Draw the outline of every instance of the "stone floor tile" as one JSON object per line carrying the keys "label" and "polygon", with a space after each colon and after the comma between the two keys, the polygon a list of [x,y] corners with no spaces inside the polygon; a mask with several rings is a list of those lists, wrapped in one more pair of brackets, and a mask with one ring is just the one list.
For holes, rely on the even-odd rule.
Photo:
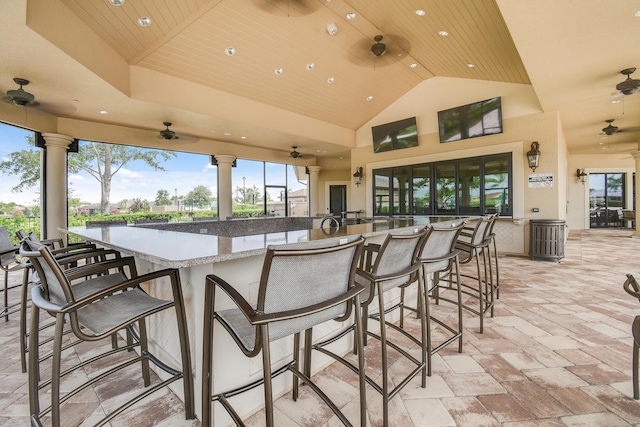
{"label": "stone floor tile", "polygon": [[506,393],[502,394],[478,396],[478,400],[484,405],[499,422],[506,422],[524,420],[528,420],[533,418],[532,414],[528,411],[512,396]]}
{"label": "stone floor tile", "polygon": [[544,389],[569,388],[575,388],[588,385],[589,384],[565,368],[543,368],[545,369],[523,370],[524,374],[535,382],[539,386]]}
{"label": "stone floor tile", "polygon": [[453,418],[457,426],[462,427],[479,427],[483,426],[490,427],[496,427],[501,425],[475,397],[452,397],[443,399],[441,403],[446,407]]}
{"label": "stone floor tile", "polygon": [[605,408],[581,390],[576,388],[560,388],[558,389],[547,390],[548,394],[555,398],[559,402],[570,410],[573,414],[583,414],[599,412],[603,411]]}
{"label": "stone floor tile", "polygon": [[601,412],[601,413],[578,415],[563,417],[560,420],[568,427],[589,427],[596,426],[619,427],[625,427],[630,425],[628,423],[616,415],[608,412]]}

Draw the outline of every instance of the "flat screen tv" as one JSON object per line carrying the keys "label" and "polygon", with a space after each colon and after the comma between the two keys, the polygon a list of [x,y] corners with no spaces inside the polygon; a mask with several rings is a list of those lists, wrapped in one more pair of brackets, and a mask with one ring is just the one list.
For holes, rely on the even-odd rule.
{"label": "flat screen tv", "polygon": [[372,127],[373,145],[374,153],[384,152],[394,150],[418,146],[418,137],[416,121],[416,117],[413,117]]}
{"label": "flat screen tv", "polygon": [[501,97],[493,98],[454,108],[438,112],[438,121],[440,142],[443,143],[495,134],[502,133]]}

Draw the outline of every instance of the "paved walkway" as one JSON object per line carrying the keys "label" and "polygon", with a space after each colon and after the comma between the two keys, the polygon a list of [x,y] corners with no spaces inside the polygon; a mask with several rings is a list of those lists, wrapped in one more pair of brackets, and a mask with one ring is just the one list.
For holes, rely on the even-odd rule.
{"label": "paved walkway", "polygon": [[[632,399],[630,325],[634,316],[640,314],[640,302],[634,300],[621,289],[627,272],[640,277],[640,239],[631,239],[629,230],[600,229],[571,232],[566,247],[566,258],[560,263],[530,260],[522,257],[501,257],[501,296],[496,305],[495,318],[485,321],[485,334],[478,334],[478,318],[465,312],[464,352],[460,355],[452,345],[434,357],[434,371],[423,390],[415,379],[391,403],[391,425],[396,426],[620,426],[640,426],[640,402]],[[15,314],[8,323],[0,322],[0,426],[28,426],[28,403],[26,377],[20,370],[18,351],[18,322]],[[91,425],[116,397],[138,381],[138,371],[132,371],[119,380],[82,393],[64,409],[66,427]],[[112,422],[110,426],[200,426],[199,421],[184,421],[182,403],[171,392],[162,393]],[[308,393],[304,390],[301,398],[294,403],[287,394],[276,402],[276,423],[277,427],[302,426],[339,426],[339,422]],[[317,375],[318,380],[351,418],[356,421],[357,403],[352,374],[334,364]],[[371,426],[379,426],[381,418],[379,396],[372,391],[368,396],[368,414]],[[264,426],[259,413],[247,421],[250,426]],[[393,373],[403,373],[407,367],[401,360],[392,366]],[[371,357],[368,362],[371,369],[375,369],[375,360]],[[439,307],[439,311],[446,314],[447,307]]]}

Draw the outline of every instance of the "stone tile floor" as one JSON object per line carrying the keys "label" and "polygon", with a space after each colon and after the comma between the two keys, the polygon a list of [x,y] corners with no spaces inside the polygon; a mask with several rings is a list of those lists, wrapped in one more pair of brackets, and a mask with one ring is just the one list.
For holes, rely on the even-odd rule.
{"label": "stone tile floor", "polygon": [[[415,378],[391,403],[391,426],[406,426],[640,426],[640,402],[632,399],[630,326],[634,315],[640,315],[640,305],[621,289],[626,273],[640,274],[640,261],[634,256],[640,252],[640,239],[631,239],[629,230],[600,229],[571,232],[566,247],[566,257],[561,263],[506,256],[500,257],[501,293],[495,309],[495,317],[486,321],[484,334],[478,334],[478,318],[465,312],[465,333],[463,354],[451,345],[434,357],[433,373],[423,390]],[[8,323],[0,322],[0,427],[28,426],[27,376],[19,371],[17,314]],[[138,370],[123,373],[118,379],[83,392],[65,406],[63,427],[92,425],[122,394],[139,381]],[[200,426],[198,421],[184,421],[182,402],[170,392],[160,392],[112,422],[109,426]],[[287,393],[276,401],[276,425],[280,427],[311,426],[337,426],[342,424],[303,387],[302,397],[294,403]],[[316,379],[353,420],[357,419],[357,390],[354,386],[354,375],[336,363],[316,375]],[[369,425],[381,426],[380,396],[372,391],[367,394]],[[401,359],[392,364],[392,378],[410,368]],[[246,420],[249,426],[263,426],[262,413],[258,413]],[[435,308],[442,315],[451,314],[451,310],[443,305]],[[368,357],[369,369],[376,371],[375,357]],[[435,327],[434,337],[442,333]],[[370,355],[375,353],[375,346],[371,345]],[[22,280],[17,274],[12,280]]]}

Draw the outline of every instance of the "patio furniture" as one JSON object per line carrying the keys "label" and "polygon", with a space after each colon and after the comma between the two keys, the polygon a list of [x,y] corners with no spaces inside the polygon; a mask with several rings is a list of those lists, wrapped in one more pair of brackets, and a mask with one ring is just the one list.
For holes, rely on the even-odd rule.
{"label": "patio furniture", "polygon": [[[173,382],[182,379],[184,388],[185,414],[187,419],[194,419],[193,389],[189,343],[179,274],[177,269],[168,269],[137,276],[134,258],[130,257],[76,268],[72,274],[66,273],[47,247],[25,239],[20,253],[30,259],[40,278],[40,284],[32,289],[32,307],[29,343],[29,367],[28,372],[30,417],[33,426],[40,426],[42,417],[50,415],[49,421],[53,427],[68,425],[63,416],[63,405],[85,389],[136,363],[141,364],[144,389],[137,393],[128,394],[125,401],[118,404],[98,425],[104,425],[116,416],[146,397]],[[149,351],[147,339],[146,317],[171,308],[175,308],[182,366],[182,372],[161,361]],[[55,317],[55,327],[51,359],[50,378],[43,379],[40,372],[39,345],[40,315],[42,311]],[[87,355],[80,343],[98,341],[126,329],[136,340],[131,344],[114,349],[110,348],[99,355],[91,349]],[[123,275],[122,279],[98,291],[92,291],[84,278],[109,272],[115,269],[117,273],[111,277]],[[170,285],[172,299],[167,300],[150,297],[139,285],[147,283],[152,287],[161,280]],[[100,374],[87,377],[84,382],[72,374],[94,363],[98,364]],[[151,386],[149,362],[167,374],[164,379]],[[73,361],[66,361],[62,351],[71,347],[81,355],[79,363],[69,366]],[[74,341],[67,345],[63,339],[65,323],[70,325]],[[42,409],[41,404],[41,395],[50,397],[50,405]],[[107,358],[116,354],[120,354],[116,361]],[[124,270],[129,272],[129,280],[124,275]]]}
{"label": "patio furniture", "polygon": [[[381,377],[381,385],[369,375],[365,376],[367,383],[382,396],[383,426],[389,426],[389,402],[395,396],[418,374],[422,374],[421,387],[426,387],[427,365],[427,329],[425,316],[420,316],[420,336],[416,338],[414,333],[401,328],[385,318],[388,312],[399,307],[396,303],[390,308],[388,303],[393,300],[390,295],[392,291],[418,280],[418,309],[420,313],[424,312],[423,301],[424,303],[422,276],[419,272],[421,264],[417,261],[427,229],[415,229],[408,232],[388,233],[382,245],[366,245],[365,250],[366,256],[357,271],[356,282],[366,288],[361,295],[362,307],[363,333],[364,344],[366,347],[368,336],[380,341]],[[407,361],[412,364],[412,370],[401,379],[394,378],[392,383],[389,368],[389,349],[397,352]],[[325,347],[332,342],[328,340],[316,344],[312,347],[333,358],[356,372],[362,373],[361,369],[343,357],[330,351]],[[419,346],[422,354],[417,358],[387,335],[387,327],[398,333],[402,339]],[[368,330],[368,319],[377,321],[379,325],[379,334]],[[377,311],[373,310],[377,305]]]}
{"label": "patio furniture", "polygon": [[475,261],[475,276],[470,272],[462,272],[460,276],[473,281],[477,281],[477,285],[473,285],[466,281],[461,283],[462,294],[469,296],[478,303],[477,309],[468,303],[463,304],[463,308],[479,316],[480,320],[480,333],[484,333],[484,318],[487,313],[494,317],[494,295],[490,272],[491,264],[491,259],[489,232],[492,220],[490,216],[481,217],[469,226],[465,226],[456,243],[456,247],[459,251],[459,261],[460,265],[469,264]]}
{"label": "patio furniture", "polygon": [[104,221],[86,221],[85,225],[87,228],[94,227],[101,227],[122,226],[127,226],[127,220],[106,220]]}
{"label": "patio furniture", "polygon": [[[204,349],[202,379],[202,425],[208,427],[212,425],[212,402],[219,402],[237,425],[244,425],[228,399],[261,385],[264,386],[265,422],[268,427],[274,426],[272,383],[272,378],[288,371],[293,374],[293,399],[297,400],[300,380],[314,391],[338,417],[343,424],[349,426],[353,425],[333,402],[316,384],[311,378],[311,355],[312,327],[331,320],[345,321],[353,315],[355,319],[355,342],[358,360],[360,403],[360,424],[364,427],[366,423],[365,385],[359,295],[365,288],[354,283],[356,264],[362,250],[364,239],[359,236],[346,238],[322,240],[296,244],[268,247],[258,291],[257,305],[251,305],[229,283],[214,275],[207,275],[204,308]],[[213,348],[214,319],[218,321],[232,337],[244,355],[251,358],[261,354],[263,375],[255,382],[222,392],[213,391],[215,373],[211,368],[216,353],[227,349]],[[287,359],[274,370],[271,365],[271,342],[293,335],[292,360]],[[237,308],[216,310],[216,292],[218,288],[229,296]],[[305,340],[302,365],[300,359],[300,334],[304,331]]]}
{"label": "patio furniture", "polygon": [[623,220],[623,226],[626,228],[635,228],[635,210],[622,210]]}
{"label": "patio furniture", "polygon": [[[633,391],[634,399],[639,400],[640,398],[639,372],[640,354],[640,314],[634,318],[632,325],[633,346],[632,357],[632,371]],[[624,290],[630,295],[640,301],[640,286],[635,279],[633,275],[627,273],[627,279],[623,285]]]}
{"label": "patio furniture", "polygon": [[25,276],[27,272],[25,269],[26,265],[24,262],[20,262],[16,257],[19,247],[15,246],[6,228],[0,226],[0,268],[4,273],[4,285],[2,290],[3,296],[3,307],[0,313],[5,316],[5,321],[8,322],[10,314],[19,311],[20,303],[9,304],[9,298],[8,291],[22,286],[18,283],[9,287],[9,274],[15,271],[24,270]]}

